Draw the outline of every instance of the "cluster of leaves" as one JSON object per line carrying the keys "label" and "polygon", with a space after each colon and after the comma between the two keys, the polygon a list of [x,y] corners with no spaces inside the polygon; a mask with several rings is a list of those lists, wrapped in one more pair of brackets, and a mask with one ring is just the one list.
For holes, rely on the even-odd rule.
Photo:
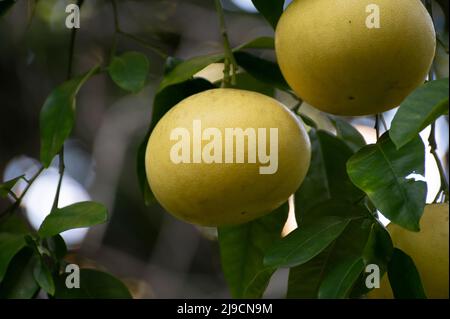
{"label": "cluster of leaves", "polygon": [[[424,175],[425,146],[418,134],[442,115],[448,114],[448,78],[424,84],[403,102],[389,130],[374,145],[366,145],[364,139],[353,126],[338,118],[332,119],[337,135],[318,129],[314,121],[300,114],[310,128],[309,135],[312,146],[311,166],[304,182],[295,195],[296,218],[299,227],[286,237],[280,240],[280,234],[287,217],[288,205],[284,205],[267,216],[242,225],[217,229],[221,253],[222,267],[233,298],[258,298],[262,297],[272,275],[279,268],[290,268],[287,298],[337,298],[360,297],[369,291],[364,284],[367,278],[366,265],[377,264],[383,275],[387,270],[392,276],[391,284],[397,298],[412,297],[421,298],[425,295],[412,259],[399,249],[394,248],[389,234],[377,218],[377,210],[395,223],[411,231],[419,231],[419,222],[424,209],[427,190],[426,183],[412,179],[412,174]],[[225,60],[223,54],[196,57],[185,61],[168,58],[166,70],[153,104],[153,115],[149,131],[138,153],[138,174],[145,201],[150,203],[153,199],[144,171],[144,155],[149,134],[162,116],[179,101],[195,93],[209,89],[215,86],[204,79],[193,78],[193,75],[210,64]],[[253,89],[268,95],[265,86],[289,92],[290,88],[283,78],[277,64],[244,51],[244,49],[273,49],[273,39],[259,38],[233,50],[234,57],[246,78],[262,84],[251,88],[238,81],[234,87],[245,89]],[[284,1],[252,1],[271,25],[275,26],[283,10]]]}

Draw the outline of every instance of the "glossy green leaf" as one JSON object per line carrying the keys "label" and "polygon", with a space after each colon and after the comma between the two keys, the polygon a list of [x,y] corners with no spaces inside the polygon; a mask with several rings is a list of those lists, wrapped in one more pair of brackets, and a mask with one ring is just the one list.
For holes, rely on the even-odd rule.
{"label": "glossy green leaf", "polygon": [[99,68],[95,67],[86,73],[65,82],[52,91],[46,100],[40,114],[40,127],[41,149],[40,159],[45,167],[49,166],[53,158],[60,150],[64,142],[71,132],[74,124],[75,116],[75,97],[81,87]]}
{"label": "glossy green leaf", "polygon": [[241,45],[232,50],[234,51],[238,51],[246,49],[275,49],[274,38],[270,37],[259,37]]}
{"label": "glossy green leaf", "polygon": [[380,212],[394,223],[413,231],[419,231],[419,221],[424,211],[427,189],[426,182],[414,180],[412,174],[424,175],[425,147],[420,137],[418,136],[399,150],[397,150],[394,144],[390,139],[388,133],[385,133],[376,144],[364,147],[348,161],[347,168],[348,173],[354,184],[364,191]]}
{"label": "glossy green leaf", "polygon": [[4,233],[0,233],[0,282],[2,281],[6,273],[8,266],[13,258],[25,245],[24,234]]}
{"label": "glossy green leaf", "polygon": [[162,91],[166,88],[170,86],[184,82],[192,78],[192,76],[203,69],[210,64],[219,62],[224,59],[224,54],[217,54],[215,55],[208,55],[195,57],[191,59],[179,63],[165,75],[159,87],[158,92]]}
{"label": "glossy green leaf", "polygon": [[421,281],[420,276],[411,257],[406,254],[401,250],[396,248],[393,252],[391,260],[388,267],[388,272],[389,280],[395,299],[425,299],[426,297]]}
{"label": "glossy green leaf", "polygon": [[[356,215],[354,218],[336,240],[335,240],[323,251],[318,255],[306,263],[290,269],[288,285],[288,298],[316,298],[320,297],[325,298],[344,298],[348,296],[350,290],[357,278],[355,265],[357,260],[362,258],[365,245],[369,236],[372,219],[356,218]],[[341,215],[346,216],[345,211]],[[349,216],[354,215],[352,212]]]}
{"label": "glossy green leaf", "polygon": [[56,259],[60,260],[64,258],[66,256],[67,252],[67,247],[65,242],[61,235],[57,234],[57,235],[51,237],[47,239],[48,247],[53,253],[56,258]]}
{"label": "glossy green leaf", "polygon": [[256,79],[252,76],[249,74],[245,72],[241,73],[236,74],[236,83],[234,87],[243,90],[252,91],[260,93],[268,96],[272,96],[273,97],[275,93],[275,89],[271,86],[264,83]]}
{"label": "glossy green leaf", "polygon": [[29,229],[27,225],[23,219],[17,214],[12,214],[14,215],[11,215],[0,223],[0,234],[3,233],[23,234],[24,235],[28,233]]}
{"label": "glossy green leaf", "polygon": [[11,262],[3,281],[0,284],[0,299],[29,299],[34,297],[37,293],[39,289],[39,285],[36,282],[33,276],[33,270],[38,258],[35,256],[30,248],[24,248],[16,255]]}
{"label": "glossy green leaf", "polygon": [[429,82],[416,89],[401,105],[392,122],[390,132],[390,137],[398,149],[417,137],[420,132],[442,115],[448,114],[449,106],[449,78]]}
{"label": "glossy green leaf", "polygon": [[148,182],[145,167],[145,156],[148,140],[153,129],[166,112],[184,99],[192,95],[211,89],[215,88],[215,86],[206,80],[199,78],[197,79],[191,79],[181,83],[167,87],[156,94],[153,104],[153,112],[149,130],[138,148],[137,157],[137,164],[136,164],[139,183],[140,188],[146,205],[148,205],[155,200],[152,192],[148,184]]}
{"label": "glossy green leaf", "polygon": [[55,282],[56,286],[55,298],[58,299],[131,299],[132,297],[127,287],[119,280],[110,274],[101,271],[90,269],[80,269],[80,287],[70,289],[66,286],[65,281],[68,274],[64,274],[58,277]]}
{"label": "glossy green leaf", "polygon": [[223,271],[227,282],[234,298],[260,298],[262,295],[275,269],[275,268],[264,266],[263,261],[264,255],[268,247],[281,237],[281,232],[287,218],[288,209],[288,205],[286,204],[268,215],[245,224],[236,226],[222,227],[218,229],[218,235],[221,257]]}
{"label": "glossy green leaf", "polygon": [[19,176],[10,180],[0,183],[0,197],[6,197],[15,185],[23,176]]}
{"label": "glossy green leaf", "polygon": [[315,299],[318,297],[318,293],[329,258],[332,251],[332,244],[318,255],[309,261],[299,266],[290,268],[289,272],[287,298],[294,299]]}
{"label": "glossy green leaf", "polygon": [[332,216],[325,216],[317,219],[308,223],[302,224],[287,236],[270,247],[264,258],[264,265],[272,267],[291,267],[303,264],[307,262],[322,252],[326,248],[342,233],[349,223],[350,219],[345,219]]}
{"label": "glossy green leaf", "polygon": [[237,63],[240,66],[255,78],[263,82],[273,86],[282,90],[290,90],[289,86],[285,80],[277,63],[267,60],[261,58],[246,52],[236,52],[234,55]]}
{"label": "glossy green leaf", "polygon": [[364,137],[358,132],[359,131],[348,122],[338,118],[332,118],[331,120],[336,129],[337,135],[340,138],[355,152],[362,148],[362,147],[367,146]]}
{"label": "glossy green leaf", "polygon": [[340,262],[333,270],[328,276],[327,280],[323,282],[320,288],[319,293],[319,299],[342,299],[348,297],[354,284],[364,269],[365,267],[364,262],[362,258],[353,258],[349,257],[348,259],[342,260]]}
{"label": "glossy green leaf", "polygon": [[36,281],[41,288],[47,293],[50,295],[54,295],[55,291],[55,286],[53,278],[51,273],[48,267],[42,260],[38,259],[34,266],[33,271],[33,276]]}
{"label": "glossy green leaf", "polygon": [[54,236],[66,230],[77,228],[88,227],[103,223],[107,220],[107,210],[105,206],[99,203],[93,202],[81,202],[61,208],[56,209],[46,217],[39,229],[39,235],[42,237],[49,237]]}
{"label": "glossy green leaf", "polygon": [[277,25],[279,19],[283,12],[284,6],[284,0],[251,0],[254,5],[258,10],[272,26],[275,29]]}
{"label": "glossy green leaf", "polygon": [[340,139],[324,131],[317,131],[313,129],[309,133],[312,153],[310,167],[306,176],[302,184],[295,194],[296,217],[299,224],[302,222],[302,218],[307,215],[309,211],[319,204],[332,199],[336,199],[353,203],[359,201],[364,194],[350,181],[346,171],[346,164],[348,160],[353,154],[352,150]]}
{"label": "glossy green leaf", "polygon": [[114,56],[108,69],[109,75],[116,84],[123,89],[132,92],[137,92],[144,87],[149,71],[149,62],[147,58],[144,54],[137,52],[126,52],[119,56]]}

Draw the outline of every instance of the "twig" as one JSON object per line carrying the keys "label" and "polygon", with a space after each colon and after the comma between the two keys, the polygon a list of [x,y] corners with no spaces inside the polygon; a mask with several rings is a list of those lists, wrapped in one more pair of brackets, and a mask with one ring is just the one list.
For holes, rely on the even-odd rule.
{"label": "twig", "polygon": [[[438,195],[442,192],[444,195],[444,202],[448,201],[449,197],[449,184],[441,161],[437,153],[437,145],[435,136],[435,132],[436,122],[434,122],[431,126],[431,130],[428,141],[429,143],[430,148],[430,152],[433,156],[437,165],[440,177],[440,181],[441,185],[439,190]],[[436,196],[435,201],[437,201],[439,197],[440,196]]]}
{"label": "twig", "polygon": [[222,86],[225,87],[229,87],[231,83],[231,85],[235,85],[236,81],[236,73],[238,66],[232,51],[225,22],[224,14],[222,6],[220,0],[215,0],[215,5],[217,14],[219,18],[219,22],[220,30],[223,42],[225,58],[224,61],[224,76]]}
{"label": "twig", "polygon": [[[63,177],[65,172],[64,155],[64,146],[62,146],[58,154],[59,160],[59,178],[55,195],[51,210],[54,211],[58,206]],[[68,64],[67,73],[67,81],[72,77],[73,61],[74,54],[75,48],[75,44],[77,33],[78,28],[71,28],[71,34],[69,48]],[[78,0],[77,4],[80,9],[83,4],[84,0]]]}
{"label": "twig", "polygon": [[378,142],[378,140],[380,136],[379,119],[379,114],[376,114],[375,117],[375,123],[374,127],[376,131],[376,139]]}
{"label": "twig", "polygon": [[34,182],[40,175],[43,171],[45,167],[41,167],[35,174],[31,179],[27,180],[27,186],[26,186],[21,194],[16,200],[0,217],[0,221],[14,211],[15,208],[19,207],[23,199]]}
{"label": "twig", "polygon": [[114,21],[115,35],[114,33],[113,43],[110,55],[110,61],[115,54],[117,43],[117,34],[128,38],[136,42],[142,46],[152,51],[164,59],[166,59],[169,55],[152,45],[142,38],[127,32],[123,31],[120,26],[119,20],[117,0],[111,0],[113,11]]}

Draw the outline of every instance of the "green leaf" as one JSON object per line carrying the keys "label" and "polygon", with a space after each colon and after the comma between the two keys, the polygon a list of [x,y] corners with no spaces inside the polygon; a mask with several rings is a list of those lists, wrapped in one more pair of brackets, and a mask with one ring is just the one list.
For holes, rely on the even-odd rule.
{"label": "green leaf", "polygon": [[137,52],[127,52],[119,56],[114,56],[108,70],[110,76],[117,85],[123,89],[132,92],[137,92],[143,88],[149,72],[149,62],[147,58],[144,54]]}
{"label": "green leaf", "polygon": [[318,127],[316,123],[315,123],[313,119],[312,119],[308,116],[304,114],[300,113],[298,115],[304,123],[306,125],[312,128],[317,129]]}
{"label": "green leaf", "polygon": [[332,216],[326,216],[301,225],[287,236],[270,247],[265,256],[264,261],[264,265],[272,267],[291,267],[303,264],[307,262],[316,256],[326,248],[342,233],[349,223],[350,219],[345,219]]}
{"label": "green leaf", "polygon": [[1,0],[0,3],[0,17],[1,17],[6,14],[7,11],[15,4],[16,0]]}
{"label": "green leaf", "polygon": [[276,87],[282,90],[290,90],[289,86],[285,80],[279,68],[278,64],[268,60],[263,59],[253,55],[246,52],[236,52],[234,55],[237,63],[250,74],[255,78],[263,82]]}
{"label": "green leaf", "polygon": [[11,190],[20,179],[24,177],[24,175],[17,177],[0,184],[0,197],[6,197],[9,193]]}
{"label": "green leaf", "polygon": [[311,163],[307,174],[302,184],[295,194],[296,217],[299,224],[302,222],[302,218],[307,215],[314,207],[331,199],[336,199],[353,203],[357,202],[364,195],[350,180],[346,171],[346,164],[348,160],[353,154],[352,150],[340,139],[324,131],[317,131],[313,129],[309,133],[312,153],[311,158]]}
{"label": "green leaf", "polygon": [[258,10],[272,26],[275,29],[277,25],[279,19],[283,12],[284,6],[284,0],[251,0],[254,5]]}
{"label": "green leaf", "polygon": [[419,231],[419,222],[425,206],[427,187],[426,183],[422,181],[414,181],[409,175],[414,174],[424,175],[425,148],[419,136],[398,150],[390,139],[388,133],[385,133],[376,144],[367,146],[362,149],[349,160],[347,166],[347,171],[353,183],[366,193],[372,202],[381,213],[393,222],[407,229],[414,231]]}
{"label": "green leaf", "polygon": [[349,258],[341,261],[333,270],[328,276],[329,276],[326,281],[322,282],[319,292],[319,299],[342,299],[348,297],[354,284],[364,269],[365,267],[364,262],[362,258],[353,258]]}
{"label": "green leaf", "polygon": [[102,223],[107,220],[107,210],[104,205],[94,202],[80,202],[75,204],[61,208],[56,209],[46,217],[39,229],[39,235],[42,237],[49,237],[54,236],[66,230],[77,228],[88,227]]}
{"label": "green leaf", "polygon": [[58,277],[55,281],[56,287],[55,298],[58,299],[131,299],[132,297],[127,287],[119,280],[110,274],[101,271],[90,269],[80,269],[80,287],[68,289],[65,283],[66,277],[70,274],[64,274]]}
{"label": "green leaf", "polygon": [[409,96],[405,100],[401,105],[393,120],[391,125],[390,136],[397,148],[401,148],[416,137],[420,132],[442,115],[448,114],[449,100],[449,79],[447,78],[426,83],[417,89]]}
{"label": "green leaf", "polygon": [[62,259],[66,256],[67,252],[67,247],[65,242],[61,235],[58,234],[54,236],[47,239],[47,241],[49,248],[54,254],[57,260],[61,260]]}
{"label": "green leaf", "polygon": [[4,233],[0,233],[0,282],[3,280],[8,268],[8,266],[13,258],[25,245],[24,235],[22,234]]}
{"label": "green leaf", "polygon": [[20,234],[24,235],[28,233],[29,229],[25,222],[16,214],[12,214],[14,215],[11,215],[0,223],[0,235],[1,237],[1,233],[7,233]]}
{"label": "green leaf", "polygon": [[197,79],[193,79],[167,87],[156,94],[153,104],[153,112],[149,130],[138,148],[137,157],[137,170],[139,185],[144,198],[145,205],[148,205],[155,200],[148,183],[145,167],[145,156],[148,140],[152,131],[158,122],[164,115],[169,110],[184,99],[192,95],[211,89],[215,88],[215,86],[206,80],[199,78]]}
{"label": "green leaf", "polygon": [[241,45],[232,50],[234,51],[234,52],[246,49],[274,49],[275,47],[274,42],[274,38],[270,37],[259,37]]}
{"label": "green leaf", "polygon": [[354,152],[356,152],[363,147],[366,146],[366,143],[363,136],[359,133],[357,129],[355,128],[348,122],[338,118],[330,118],[331,121],[336,128],[337,136],[343,140]]}
{"label": "green leaf", "polygon": [[287,298],[296,299],[314,299],[318,297],[318,290],[323,279],[323,275],[332,250],[332,244],[318,255],[309,261],[299,266],[290,268],[289,272],[288,285]]}
{"label": "green leaf", "polygon": [[395,248],[393,252],[391,260],[388,267],[388,275],[390,284],[395,298],[398,299],[427,299],[422,285],[419,273],[416,268],[413,259],[401,250],[396,248]]}
{"label": "green leaf", "polygon": [[222,227],[218,229],[218,235],[223,272],[230,288],[233,298],[261,298],[275,269],[271,267],[267,267],[263,265],[263,261],[264,255],[268,247],[281,237],[281,232],[287,218],[288,209],[288,205],[286,204],[268,215],[245,224],[236,226]]}
{"label": "green leaf", "polygon": [[24,248],[15,256],[11,262],[3,281],[0,284],[0,299],[29,299],[34,297],[40,288],[33,277],[33,270],[38,258],[33,253],[33,251],[29,248]]}
{"label": "green leaf", "polygon": [[177,64],[165,75],[159,87],[158,92],[162,91],[166,88],[175,84],[181,83],[191,79],[193,75],[200,71],[210,64],[219,62],[219,61],[223,60],[224,56],[223,54],[218,54],[214,55],[208,55],[195,57]]}
{"label": "green leaf", "polygon": [[271,86],[264,83],[256,79],[252,76],[249,74],[245,72],[241,73],[236,74],[236,85],[233,87],[243,90],[252,91],[260,93],[268,96],[272,96],[273,97],[275,93],[275,89]]}
{"label": "green leaf", "polygon": [[50,295],[54,295],[55,291],[55,287],[52,275],[47,265],[40,259],[38,259],[38,260],[34,266],[33,272],[33,276],[36,281],[41,288],[47,293]]}
{"label": "green leaf", "polygon": [[[355,281],[355,277],[347,275],[348,268],[354,266],[351,262],[352,259],[356,260],[362,258],[365,245],[369,237],[371,220],[359,218],[355,217],[338,238],[332,242],[329,246],[318,255],[306,263],[290,269],[288,285],[288,298],[319,298],[319,289],[321,289],[320,297],[324,298],[328,295],[333,295],[333,298],[342,298],[347,297],[349,290]],[[348,274],[354,274],[351,270]],[[343,216],[347,215],[344,211]],[[350,217],[353,213],[348,215]]]}
{"label": "green leaf", "polygon": [[41,161],[45,167],[49,166],[53,158],[60,150],[64,142],[71,132],[74,124],[75,116],[75,97],[81,87],[99,68],[95,67],[86,73],[65,82],[56,88],[47,98],[41,111],[40,116],[41,153],[40,155]]}

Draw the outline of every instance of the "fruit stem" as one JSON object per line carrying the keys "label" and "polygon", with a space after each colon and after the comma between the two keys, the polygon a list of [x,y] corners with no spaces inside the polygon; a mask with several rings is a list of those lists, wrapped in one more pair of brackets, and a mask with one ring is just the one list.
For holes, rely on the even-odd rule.
{"label": "fruit stem", "polygon": [[220,0],[215,0],[215,5],[217,14],[219,18],[219,22],[220,30],[223,42],[225,58],[224,59],[224,75],[222,85],[222,87],[228,87],[236,84],[236,79],[237,63],[233,54],[230,43],[226,26],[225,21],[223,8]]}
{"label": "fruit stem", "polygon": [[446,174],[441,161],[437,153],[437,146],[435,134],[436,126],[436,122],[434,122],[431,126],[431,130],[430,135],[428,140],[430,148],[430,152],[433,156],[437,165],[440,177],[440,181],[441,185],[437,195],[434,201],[435,202],[437,202],[440,196],[439,196],[443,191],[444,196],[443,201],[446,202],[449,200],[449,184],[447,180]]}
{"label": "fruit stem", "polygon": [[378,142],[380,135],[380,127],[379,114],[376,114],[375,117],[375,123],[374,127],[376,131],[376,139]]}

